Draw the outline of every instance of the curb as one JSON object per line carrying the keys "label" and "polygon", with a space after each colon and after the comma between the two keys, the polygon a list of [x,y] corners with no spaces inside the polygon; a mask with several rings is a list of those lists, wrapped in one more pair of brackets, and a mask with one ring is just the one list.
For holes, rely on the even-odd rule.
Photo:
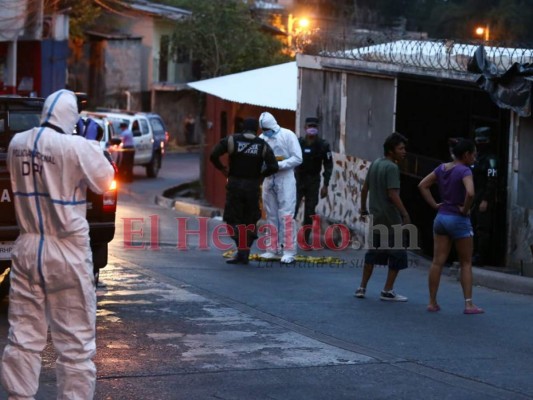
{"label": "curb", "polygon": [[155,198],[155,204],[165,208],[174,208],[175,200],[164,197],[165,196],[156,195]]}
{"label": "curb", "polygon": [[191,201],[183,200],[170,199],[166,197],[160,195],[156,195],[155,200],[156,204],[162,207],[173,209],[179,212],[185,213],[202,217],[206,217],[210,218],[222,215],[222,210],[218,208],[214,207],[206,206],[201,204],[195,203]]}
{"label": "curb", "polygon": [[186,201],[179,200],[175,200],[174,203],[173,208],[177,211],[198,216],[203,217],[209,217],[209,218],[222,215],[222,213],[219,208],[202,205]]}
{"label": "curb", "polygon": [[[533,278],[522,276],[508,274],[476,267],[473,267],[474,284],[485,287],[502,291],[528,295],[533,295]],[[459,274],[457,278],[459,281]]]}

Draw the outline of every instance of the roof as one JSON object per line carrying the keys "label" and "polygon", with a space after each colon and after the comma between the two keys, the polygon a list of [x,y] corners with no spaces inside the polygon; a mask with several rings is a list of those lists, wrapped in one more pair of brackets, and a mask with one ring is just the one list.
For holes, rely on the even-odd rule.
{"label": "roof", "polygon": [[177,21],[185,18],[193,14],[192,12],[179,8],[144,0],[135,0],[126,4],[130,8],[142,12],[147,13],[152,15],[170,20]]}
{"label": "roof", "polygon": [[100,32],[89,30],[84,32],[86,33],[85,34],[91,37],[98,38],[96,39],[111,40],[141,40],[143,36],[136,36],[124,33],[110,33]]}
{"label": "roof", "polygon": [[298,70],[295,62],[290,62],[282,64],[204,80],[194,82],[187,84],[192,88],[221,98],[233,102],[280,109],[296,111],[297,102],[297,81]]}
{"label": "roof", "polygon": [[[335,57],[359,59],[359,60],[398,64],[438,70],[449,70],[466,72],[468,62],[480,44],[461,43],[450,40],[426,41],[416,40],[398,40],[390,42],[343,51],[329,53],[325,51],[322,55]],[[506,71],[514,62],[523,63],[533,61],[533,50],[524,48],[512,48],[491,46],[485,45],[484,47],[489,61],[493,62],[499,70]]]}

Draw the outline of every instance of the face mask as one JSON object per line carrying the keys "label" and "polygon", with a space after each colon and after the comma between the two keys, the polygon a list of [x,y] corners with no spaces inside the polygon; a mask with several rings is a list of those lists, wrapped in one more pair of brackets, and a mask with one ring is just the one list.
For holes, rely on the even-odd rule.
{"label": "face mask", "polygon": [[267,137],[270,138],[275,134],[274,130],[270,129],[270,130],[265,131],[261,132]]}
{"label": "face mask", "polygon": [[318,133],[318,128],[314,127],[308,127],[310,128],[306,128],[306,134],[311,135],[317,135]]}

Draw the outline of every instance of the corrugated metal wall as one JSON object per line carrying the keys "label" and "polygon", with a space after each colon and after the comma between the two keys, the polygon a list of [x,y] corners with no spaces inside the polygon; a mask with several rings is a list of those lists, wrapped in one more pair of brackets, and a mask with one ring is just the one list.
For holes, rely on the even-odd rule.
{"label": "corrugated metal wall", "polygon": [[341,103],[342,79],[341,74],[334,72],[329,72],[321,70],[300,69],[302,85],[302,94],[300,99],[300,132],[303,132],[305,118],[310,117],[318,117],[320,120],[320,135],[325,139],[330,142],[333,151],[339,152]]}
{"label": "corrugated metal wall", "polygon": [[394,79],[385,79],[356,75],[348,75],[347,84],[346,145],[345,143],[346,154],[372,161],[376,158],[383,155],[383,143],[386,137],[390,135],[394,129],[395,99],[396,95]]}
{"label": "corrugated metal wall", "polygon": [[40,95],[45,97],[57,90],[65,88],[67,69],[67,62],[69,50],[68,45],[68,41],[43,40],[41,43],[42,65],[42,75],[39,83],[41,87]]}
{"label": "corrugated metal wall", "polygon": [[510,266],[516,267],[522,273],[527,276],[533,276],[533,224],[533,186],[531,182],[533,181],[533,160],[531,156],[533,153],[533,118],[520,118],[518,123],[515,127],[515,136],[514,140],[515,144],[511,150],[511,155],[513,159],[510,183],[508,188],[511,199],[515,196],[516,202],[511,208],[510,219],[508,259]]}

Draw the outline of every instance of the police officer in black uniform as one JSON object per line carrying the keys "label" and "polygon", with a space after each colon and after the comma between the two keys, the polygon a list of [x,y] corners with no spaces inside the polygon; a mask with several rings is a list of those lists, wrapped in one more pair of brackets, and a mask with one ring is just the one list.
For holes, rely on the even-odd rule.
{"label": "police officer in black uniform", "polygon": [[491,244],[491,233],[494,221],[494,216],[496,205],[498,178],[498,167],[497,158],[492,152],[490,141],[490,127],[480,127],[475,130],[475,141],[477,149],[477,159],[475,163],[472,167],[475,190],[475,197],[472,212],[472,219],[474,230],[474,251],[473,264],[481,266],[490,262]]}
{"label": "police officer in black uniform", "polygon": [[[236,256],[228,260],[227,263],[234,264],[248,264],[250,248],[257,236],[256,225],[261,216],[259,205],[261,179],[278,171],[278,162],[270,146],[262,139],[257,136],[258,120],[253,118],[248,118],[243,121],[243,132],[224,138],[214,147],[210,156],[210,161],[229,179],[226,188],[226,201],[224,211],[224,221],[233,228],[232,238],[236,242],[238,250]],[[220,157],[227,152],[229,156],[229,168],[220,163]],[[253,224],[253,231],[243,228]]]}
{"label": "police officer in black uniform", "polygon": [[[297,192],[297,197],[295,215],[297,215],[302,198],[305,198],[304,209],[304,216],[303,225],[312,225],[311,215],[315,215],[315,211],[319,198],[319,188],[321,198],[327,197],[329,183],[333,168],[332,154],[328,142],[319,137],[319,119],[311,116],[305,119],[305,135],[299,138],[299,142],[302,150],[303,163],[296,168]],[[305,240],[309,245],[309,237],[311,230],[307,229],[305,232]],[[320,190],[320,173],[324,166],[323,179],[323,185]]]}

